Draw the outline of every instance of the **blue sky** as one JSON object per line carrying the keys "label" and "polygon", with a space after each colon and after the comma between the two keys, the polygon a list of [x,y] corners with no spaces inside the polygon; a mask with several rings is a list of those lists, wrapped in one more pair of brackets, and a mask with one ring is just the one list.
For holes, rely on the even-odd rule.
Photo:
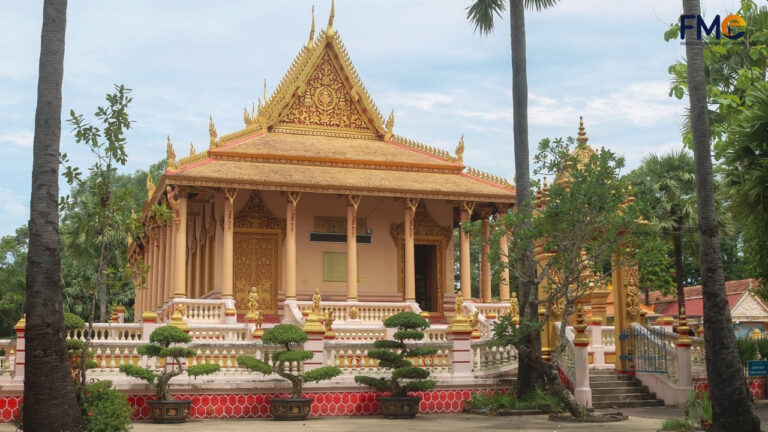
{"label": "blue sky", "polygon": [[[170,135],[179,156],[186,155],[191,141],[198,149],[207,148],[209,114],[213,116],[219,135],[242,129],[242,110],[261,96],[264,77],[270,93],[308,37],[311,8],[314,3],[318,28],[325,28],[331,0],[189,1],[145,1],[115,2],[78,0],[69,2],[63,92],[63,113],[71,109],[90,116],[116,82],[133,89],[134,102],[129,114],[136,123],[128,135],[129,173],[165,157],[165,136]],[[395,133],[453,152],[461,133],[466,137],[465,163],[511,179],[513,175],[511,79],[508,20],[501,20],[494,34],[482,38],[464,18],[470,0],[337,0],[335,25],[359,74],[383,114],[395,109]],[[680,116],[687,102],[669,98],[667,67],[684,53],[680,44],[663,42],[663,31],[681,15],[680,0],[562,0],[554,10],[527,13],[530,142],[532,150],[541,138],[575,135],[579,115],[583,115],[591,145],[607,147],[626,157],[628,168],[636,167],[647,154],[680,149]],[[3,2],[0,18],[0,162],[0,235],[10,234],[28,219],[42,1]],[[61,148],[83,169],[92,163],[86,150],[75,144],[68,125],[64,125]],[[702,0],[705,17],[735,10],[736,0]]]}

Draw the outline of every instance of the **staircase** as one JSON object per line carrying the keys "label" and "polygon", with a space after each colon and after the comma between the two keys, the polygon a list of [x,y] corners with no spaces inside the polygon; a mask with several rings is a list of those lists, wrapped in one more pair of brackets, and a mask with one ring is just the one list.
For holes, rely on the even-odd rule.
{"label": "staircase", "polygon": [[655,393],[649,392],[648,387],[642,384],[642,382],[633,376],[617,373],[613,370],[598,370],[592,369],[589,371],[590,385],[592,392],[592,401],[594,409],[664,406],[664,401],[656,398]]}

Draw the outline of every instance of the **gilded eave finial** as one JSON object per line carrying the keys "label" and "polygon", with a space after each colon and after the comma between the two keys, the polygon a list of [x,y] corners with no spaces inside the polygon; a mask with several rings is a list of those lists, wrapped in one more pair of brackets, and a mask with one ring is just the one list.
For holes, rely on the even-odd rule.
{"label": "gilded eave finial", "polygon": [[176,158],[176,155],[171,142],[170,139],[169,134],[167,137],[167,168],[170,168],[169,169],[174,166]]}
{"label": "gilded eave finial", "polygon": [[463,163],[464,144],[464,135],[462,134],[455,151],[456,155],[456,158],[459,163]]}
{"label": "gilded eave finial", "polygon": [[215,128],[214,123],[212,119],[212,116],[209,115],[209,127],[210,143],[212,147],[215,142],[217,137],[217,132]]}
{"label": "gilded eave finial", "polygon": [[190,144],[190,156],[194,155],[196,152],[196,150],[193,143],[191,141]]}
{"label": "gilded eave finial", "polygon": [[307,47],[312,48],[314,44],[315,27],[314,6],[313,4],[312,9],[312,17],[311,28],[308,40]]}
{"label": "gilded eave finial", "polygon": [[266,78],[264,78],[263,92],[264,102],[265,106],[267,104],[268,100],[266,88],[267,88]]}
{"label": "gilded eave finial", "polygon": [[153,195],[156,188],[156,187],[149,172],[147,172],[147,177],[146,184],[148,195],[148,200],[149,198],[150,200]]}
{"label": "gilded eave finial", "polygon": [[584,117],[580,116],[580,119],[578,131],[577,142],[582,144],[586,144],[588,140],[588,138],[586,134],[583,122],[583,118]]}
{"label": "gilded eave finial", "polygon": [[384,138],[385,141],[389,141],[391,138],[393,134],[394,118],[394,108],[391,112],[385,125],[386,128],[386,132]]}
{"label": "gilded eave finial", "polygon": [[335,7],[334,0],[332,0],[332,4],[329,19],[327,28],[326,33],[328,36],[332,36],[335,32],[333,28],[333,22],[335,14]]}

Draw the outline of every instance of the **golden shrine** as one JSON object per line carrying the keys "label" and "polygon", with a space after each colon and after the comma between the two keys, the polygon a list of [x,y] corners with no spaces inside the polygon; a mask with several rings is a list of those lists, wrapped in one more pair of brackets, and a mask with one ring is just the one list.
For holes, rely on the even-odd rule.
{"label": "golden shrine", "polygon": [[[241,317],[249,312],[249,296],[254,287],[265,318],[284,319],[284,305],[300,300],[308,300],[318,288],[326,301],[399,302],[418,304],[420,310],[438,317],[453,310],[454,296],[453,231],[463,221],[483,219],[486,236],[490,235],[487,220],[494,214],[505,212],[515,203],[515,188],[505,179],[465,166],[463,136],[454,154],[394,134],[394,111],[385,120],[362,83],[333,24],[333,7],[327,28],[315,37],[313,20],[309,38],[270,97],[265,86],[263,100],[243,113],[244,129],[219,137],[211,117],[208,149],[177,158],[170,136],[166,143],[168,167],[156,186],[148,177],[148,199],[141,213],[147,236],[129,252],[133,261],[141,261],[149,268],[146,289],[136,289],[136,320],[146,312],[166,313],[168,303],[181,299],[224,300],[228,314]],[[461,290],[465,298],[470,298],[469,235],[461,234]],[[481,295],[490,301],[490,263],[484,259]],[[151,211],[155,204],[167,204],[173,212],[173,219],[165,223]],[[509,286],[502,282],[502,300],[509,299]]]}

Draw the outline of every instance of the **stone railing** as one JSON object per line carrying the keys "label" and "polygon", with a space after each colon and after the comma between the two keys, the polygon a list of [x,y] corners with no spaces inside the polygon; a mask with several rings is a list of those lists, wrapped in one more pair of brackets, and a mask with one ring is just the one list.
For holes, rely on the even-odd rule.
{"label": "stone railing", "polygon": [[488,346],[487,341],[478,339],[471,343],[472,357],[472,371],[485,371],[499,369],[514,365],[517,361],[517,352],[513,346],[505,346],[501,347],[495,346]]}
{"label": "stone railing", "polygon": [[[373,343],[360,342],[332,341],[324,344],[324,352],[327,365],[339,367],[345,375],[357,375],[382,371],[377,360],[368,357],[367,351],[374,348]],[[437,349],[436,355],[414,357],[409,359],[414,365],[428,369],[434,374],[451,373],[452,356],[450,343],[416,342],[409,342],[408,347],[433,347]]]}
{"label": "stone railing", "polygon": [[188,334],[193,341],[222,341],[220,342],[228,341],[244,341],[249,340],[248,328],[241,324],[229,325],[219,325],[214,324],[210,325],[198,325],[192,326]]}
{"label": "stone railing", "polygon": [[[570,326],[566,328],[566,336],[567,342],[559,357],[554,360],[572,383],[576,382],[575,351],[574,340],[575,336],[574,327]],[[556,323],[555,327],[557,331],[557,340],[560,341],[560,323]]]}
{"label": "stone railing", "polygon": [[360,326],[354,326],[334,327],[334,331],[336,335],[335,340],[340,341],[373,341],[385,338],[385,328],[383,326],[375,327],[370,326],[366,327]]}
{"label": "stone railing", "polygon": [[190,323],[225,323],[225,311],[227,306],[225,302],[221,300],[183,299],[174,299],[164,305],[158,318],[160,322],[169,322],[177,304],[183,304],[185,308],[184,320]]}
{"label": "stone railing", "polygon": [[[382,322],[384,318],[400,312],[408,311],[408,304],[404,302],[398,303],[372,302],[339,302],[323,301],[321,304],[322,313],[325,315],[328,311],[332,311],[336,322],[356,321],[365,322]],[[295,303],[302,312],[307,308],[312,308],[312,301],[297,301]],[[357,313],[356,319],[349,315],[354,307]]]}
{"label": "stone railing", "polygon": [[[91,332],[91,340],[96,341],[138,341],[143,340],[143,328],[141,323],[94,323]],[[85,329],[72,330],[67,334],[68,338],[74,339],[85,340],[89,329],[88,331],[87,324]]]}
{"label": "stone railing", "polygon": [[480,312],[480,314],[490,321],[495,320],[499,317],[505,314],[509,313],[510,303],[473,303],[474,309]]}
{"label": "stone railing", "polygon": [[0,339],[0,377],[13,375],[14,370],[14,364],[16,341],[9,339]]}
{"label": "stone railing", "polygon": [[428,342],[443,342],[448,340],[446,332],[448,325],[433,325],[429,328],[424,330],[425,336],[424,340]]}
{"label": "stone railing", "polygon": [[601,337],[603,349],[607,352],[615,352],[616,347],[615,340],[615,326],[601,326]]}

